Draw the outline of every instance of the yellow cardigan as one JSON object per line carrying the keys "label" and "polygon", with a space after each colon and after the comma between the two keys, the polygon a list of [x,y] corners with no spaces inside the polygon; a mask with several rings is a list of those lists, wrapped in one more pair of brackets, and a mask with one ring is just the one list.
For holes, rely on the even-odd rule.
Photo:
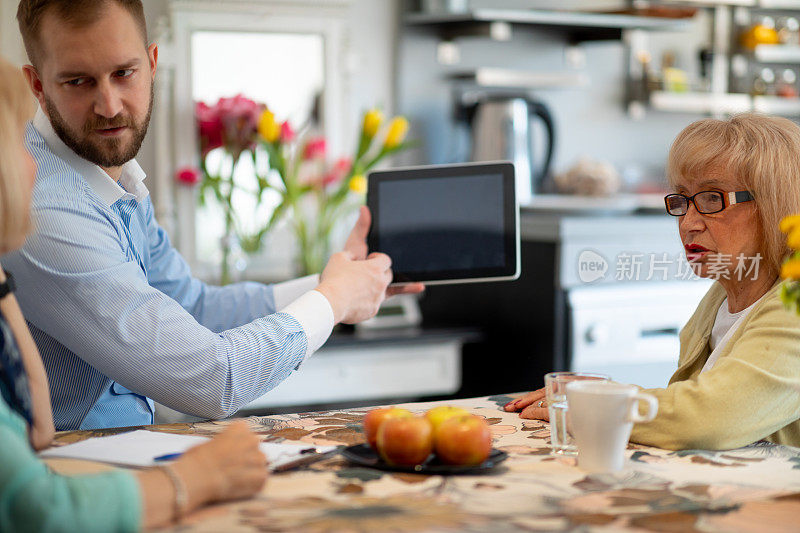
{"label": "yellow cardigan", "polygon": [[783,306],[779,296],[781,282],[775,284],[748,314],[722,350],[713,368],[700,375],[701,370],[710,354],[708,343],[718,309],[727,294],[717,282],[711,287],[680,334],[680,355],[677,369],[665,389],[643,389],[659,399],[658,415],[651,423],[634,424],[631,441],[667,449],[733,449],[764,439],[776,443],[800,447],[800,317]]}

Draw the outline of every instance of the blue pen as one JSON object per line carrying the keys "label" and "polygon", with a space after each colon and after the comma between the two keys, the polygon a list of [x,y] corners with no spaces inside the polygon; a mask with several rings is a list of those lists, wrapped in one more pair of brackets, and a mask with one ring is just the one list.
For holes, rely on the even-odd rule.
{"label": "blue pen", "polygon": [[167,454],[155,457],[154,461],[158,462],[169,461],[174,460],[178,458],[183,454],[181,453],[170,453],[172,454]]}

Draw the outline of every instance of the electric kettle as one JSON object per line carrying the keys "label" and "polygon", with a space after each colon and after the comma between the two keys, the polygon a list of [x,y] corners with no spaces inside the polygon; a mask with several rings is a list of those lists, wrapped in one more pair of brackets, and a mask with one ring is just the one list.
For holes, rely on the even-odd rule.
{"label": "electric kettle", "polygon": [[[457,112],[457,117],[468,125],[471,135],[470,160],[475,161],[507,160],[514,163],[516,176],[516,193],[520,204],[529,203],[534,194],[541,191],[542,184],[549,171],[554,150],[555,134],[553,119],[548,109],[543,103],[523,94],[482,94],[465,103],[463,98]],[[544,160],[540,162],[535,161],[532,118],[540,119],[544,127]]]}

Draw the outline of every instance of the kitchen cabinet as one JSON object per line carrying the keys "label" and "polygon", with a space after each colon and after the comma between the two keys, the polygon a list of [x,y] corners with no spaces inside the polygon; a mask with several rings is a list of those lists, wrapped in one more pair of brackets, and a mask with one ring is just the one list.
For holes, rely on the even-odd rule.
{"label": "kitchen cabinet", "polygon": [[461,388],[462,374],[461,364],[462,347],[465,343],[481,339],[476,329],[452,328],[389,328],[381,330],[335,332],[322,348],[302,364],[300,368],[275,388],[246,406],[248,412],[335,404],[340,406],[346,403],[417,399],[426,397],[451,395]]}

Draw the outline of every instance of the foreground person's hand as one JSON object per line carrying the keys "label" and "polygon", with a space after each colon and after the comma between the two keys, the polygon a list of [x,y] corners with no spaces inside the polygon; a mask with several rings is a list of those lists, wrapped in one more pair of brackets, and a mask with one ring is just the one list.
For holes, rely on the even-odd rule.
{"label": "foreground person's hand", "polygon": [[239,421],[231,424],[221,433],[210,441],[187,450],[177,461],[167,466],[174,474],[185,492],[186,499],[181,510],[175,511],[178,506],[175,480],[170,478],[161,468],[146,469],[137,474],[143,501],[142,525],[147,529],[169,523],[181,514],[189,513],[198,508],[213,502],[249,497],[261,490],[267,478],[268,473],[266,456],[259,449],[260,438],[249,430],[244,422]]}
{"label": "foreground person's hand", "polygon": [[549,412],[546,400],[546,395],[545,388],[542,388],[528,393],[520,398],[505,405],[504,410],[508,412],[520,411],[520,418],[535,419],[549,421]]}
{"label": "foreground person's hand", "polygon": [[208,477],[211,501],[222,501],[242,498],[251,496],[259,491],[266,481],[268,473],[266,456],[259,450],[260,437],[249,430],[246,422],[238,421],[230,424],[224,431],[208,442],[190,449],[174,464],[177,469],[187,465],[194,470],[199,470]]}

